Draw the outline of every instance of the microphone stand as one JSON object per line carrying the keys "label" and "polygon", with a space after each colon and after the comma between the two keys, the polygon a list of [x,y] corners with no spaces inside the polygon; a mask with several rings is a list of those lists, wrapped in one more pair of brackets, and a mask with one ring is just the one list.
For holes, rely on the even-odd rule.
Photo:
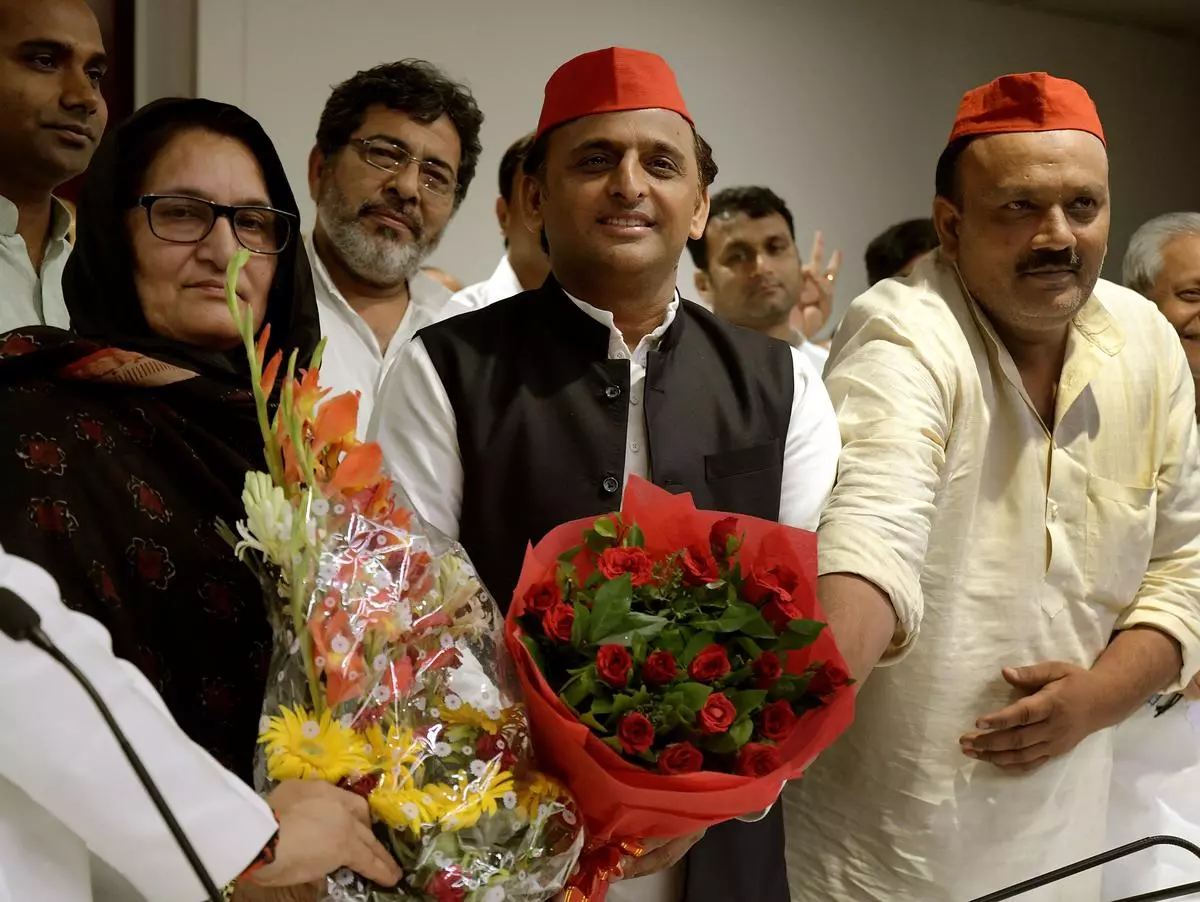
{"label": "microphone stand", "polygon": [[[971,902],[1000,902],[1035,890],[1155,846],[1170,845],[1184,849],[1200,859],[1200,847],[1181,838],[1170,836],[1153,836],[1131,843],[1004,889],[979,897]],[[1160,902],[1200,892],[1200,881],[1179,885],[1166,889],[1124,898],[1113,902]]]}
{"label": "microphone stand", "polygon": [[91,699],[116,739],[121,749],[195,873],[204,889],[210,902],[222,902],[224,893],[217,887],[152,779],[103,700],[87,678],[58,648],[38,625],[31,625],[26,631],[24,637],[64,667],[82,687]]}

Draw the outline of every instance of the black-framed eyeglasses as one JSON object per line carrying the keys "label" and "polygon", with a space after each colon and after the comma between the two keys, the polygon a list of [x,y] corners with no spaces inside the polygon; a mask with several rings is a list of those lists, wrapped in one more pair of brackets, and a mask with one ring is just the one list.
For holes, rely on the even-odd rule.
{"label": "black-framed eyeglasses", "polygon": [[151,232],[160,239],[172,243],[188,244],[203,241],[211,232],[218,218],[228,219],[238,242],[250,252],[274,256],[285,250],[291,239],[297,217],[293,214],[267,206],[249,205],[222,205],[204,199],[179,195],[143,195],[138,200],[138,205],[146,210]]}
{"label": "black-framed eyeglasses", "polygon": [[387,139],[386,138],[353,138],[351,142],[362,159],[371,166],[389,173],[397,173],[414,164],[418,166],[420,177],[419,182],[422,189],[435,196],[441,198],[453,196],[457,190],[457,183],[455,175],[442,165],[432,161],[418,159],[401,146]]}

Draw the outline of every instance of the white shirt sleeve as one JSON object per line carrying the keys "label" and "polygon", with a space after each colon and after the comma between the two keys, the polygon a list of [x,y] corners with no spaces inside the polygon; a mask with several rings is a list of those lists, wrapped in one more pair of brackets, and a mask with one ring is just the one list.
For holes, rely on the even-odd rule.
{"label": "white shirt sleeve", "polygon": [[[145,898],[182,902],[197,902],[207,896],[90,698],[63,667],[32,644],[15,642],[0,633],[0,777],[23,789],[31,800],[69,828],[98,857],[129,881]],[[69,610],[61,601],[55,583],[45,570],[0,551],[0,584],[19,595],[39,613],[43,630],[86,676],[106,702],[218,886],[230,882],[250,864],[278,829],[269,805],[184,735],[139,670],[112,655],[110,635],[97,621]]]}
{"label": "white shirt sleeve", "polygon": [[799,349],[791,348],[795,374],[792,410],[784,453],[779,519],[783,524],[815,531],[823,509],[835,482],[841,442],[837,419],[829,396],[814,365]]}
{"label": "white shirt sleeve", "polygon": [[383,381],[367,431],[367,438],[380,444],[387,467],[416,510],[425,520],[451,538],[457,540],[462,503],[464,474],[457,437],[456,417],[446,391],[419,335],[402,350]]}

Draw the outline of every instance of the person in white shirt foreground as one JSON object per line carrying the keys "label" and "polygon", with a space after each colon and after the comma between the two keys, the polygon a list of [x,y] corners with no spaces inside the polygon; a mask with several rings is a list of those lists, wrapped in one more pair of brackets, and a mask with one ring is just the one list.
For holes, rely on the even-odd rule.
{"label": "person in white shirt foreground", "polygon": [[[864,624],[862,645],[838,636],[849,662],[886,658],[858,694],[856,722],[804,777],[784,790],[793,898],[814,902],[962,902],[1104,850],[1113,727],[1157,692],[1177,689],[1200,671],[1200,472],[1191,375],[1174,333],[1153,306],[1131,291],[1098,278],[1109,236],[1108,160],[1098,113],[1082,86],[1041,73],[1007,76],[967,93],[938,168],[934,214],[942,249],[919,262],[907,280],[885,280],[852,303],[838,331],[825,377],[844,440],[837,481],[819,529],[819,595],[831,620],[852,609]],[[1022,902],[1097,902],[1101,875],[1096,871],[1022,897]]]}
{"label": "person in white shirt foreground", "polygon": [[108,64],[99,25],[85,0],[0,0],[0,334],[27,325],[49,325],[67,329],[70,322],[61,287],[63,268],[71,248],[68,234],[73,220],[67,206],[52,195],[56,189],[86,170],[107,123],[107,108],[99,86]]}
{"label": "person in white shirt foreground", "polygon": [[[788,342],[808,358],[818,373],[823,371],[829,351],[810,340],[825,324],[831,312],[835,283],[841,257],[836,251],[827,268],[822,264],[822,240],[818,235],[810,265],[802,264],[795,242],[793,216],[783,200],[767,187],[730,187],[715,194],[703,237],[688,241],[688,248],[696,268],[695,281],[697,289],[716,315],[737,324]],[[794,324],[798,319],[804,329]]]}
{"label": "person in white shirt foreground", "polygon": [[[31,643],[18,643],[0,633],[0,836],[0,902],[125,902],[140,897],[152,902],[199,902],[206,893],[93,703],[66,669]],[[105,701],[218,887],[236,882],[233,899],[290,900],[290,887],[307,884],[344,865],[389,886],[402,876],[394,862],[371,834],[368,807],[361,797],[321,782],[288,781],[263,800],[180,731],[149,683],[135,667],[113,655],[108,632],[95,620],[66,608],[52,579],[42,568],[0,550],[0,586],[17,594],[40,615],[42,630],[85,675]]]}
{"label": "person in white shirt foreground", "polygon": [[[537,136],[525,160],[525,213],[548,242],[553,274],[540,288],[425,328],[401,355],[385,383],[371,428],[401,486],[430,523],[462,542],[492,595],[507,609],[527,545],[560,523],[618,508],[625,479],[636,473],[674,491],[691,491],[698,507],[757,516],[813,529],[832,483],[839,444],[834,415],[818,375],[805,358],[785,344],[724,322],[676,293],[678,262],[687,238],[702,234],[708,210],[708,188],[717,174],[709,146],[699,137],[669,67],[660,57],[640,51],[612,48],[581,55],[562,66],[549,81]],[[782,823],[778,806],[757,823],[724,823],[712,829],[680,869],[671,867],[698,837],[672,841],[627,866],[626,876],[654,875],[613,885],[612,902],[685,899],[695,902],[787,902]]]}
{"label": "person in white shirt foreground", "polygon": [[[1173,694],[1155,696],[1114,732],[1114,762],[1108,818],[1108,844],[1114,848],[1151,835],[1176,835],[1200,845],[1200,700],[1200,675],[1189,686],[1186,701]],[[1122,277],[1125,285],[1152,300],[1177,332],[1195,382],[1200,373],[1200,212],[1179,212],[1156,217],[1137,229],[1124,257]],[[1105,866],[1103,895],[1105,899],[1126,897],[1200,880],[1200,862],[1181,849],[1159,846]]]}
{"label": "person in white shirt foreground", "polygon": [[336,87],[323,110],[309,164],[309,190],[317,206],[315,228],[305,245],[312,265],[322,333],[327,342],[321,369],[322,383],[334,396],[349,391],[360,391],[359,432],[366,429],[378,387],[396,355],[418,329],[438,319],[452,293],[419,267],[436,248],[452,216],[462,202],[475,173],[480,152],[479,133],[483,117],[470,92],[425,61],[405,60],[362,71]]}
{"label": "person in white shirt foreground", "polygon": [[504,242],[505,254],[488,280],[468,286],[455,294],[445,309],[448,316],[475,309],[539,287],[544,283],[550,271],[549,257],[543,247],[540,230],[532,227],[526,219],[521,201],[529,175],[524,173],[522,164],[535,136],[531,133],[519,139],[508,148],[502,158],[499,170],[499,194],[495,210]]}

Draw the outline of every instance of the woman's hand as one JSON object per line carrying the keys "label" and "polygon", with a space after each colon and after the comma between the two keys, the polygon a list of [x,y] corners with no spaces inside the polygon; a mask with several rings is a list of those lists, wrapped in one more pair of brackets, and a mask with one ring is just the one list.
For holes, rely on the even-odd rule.
{"label": "woman's hand", "polygon": [[362,797],[320,781],[293,780],[282,782],[266,799],[278,816],[280,826],[274,861],[253,871],[245,880],[261,888],[291,887],[316,881],[345,866],[380,885],[393,886],[401,879],[402,872],[392,857],[373,835],[368,804]]}

